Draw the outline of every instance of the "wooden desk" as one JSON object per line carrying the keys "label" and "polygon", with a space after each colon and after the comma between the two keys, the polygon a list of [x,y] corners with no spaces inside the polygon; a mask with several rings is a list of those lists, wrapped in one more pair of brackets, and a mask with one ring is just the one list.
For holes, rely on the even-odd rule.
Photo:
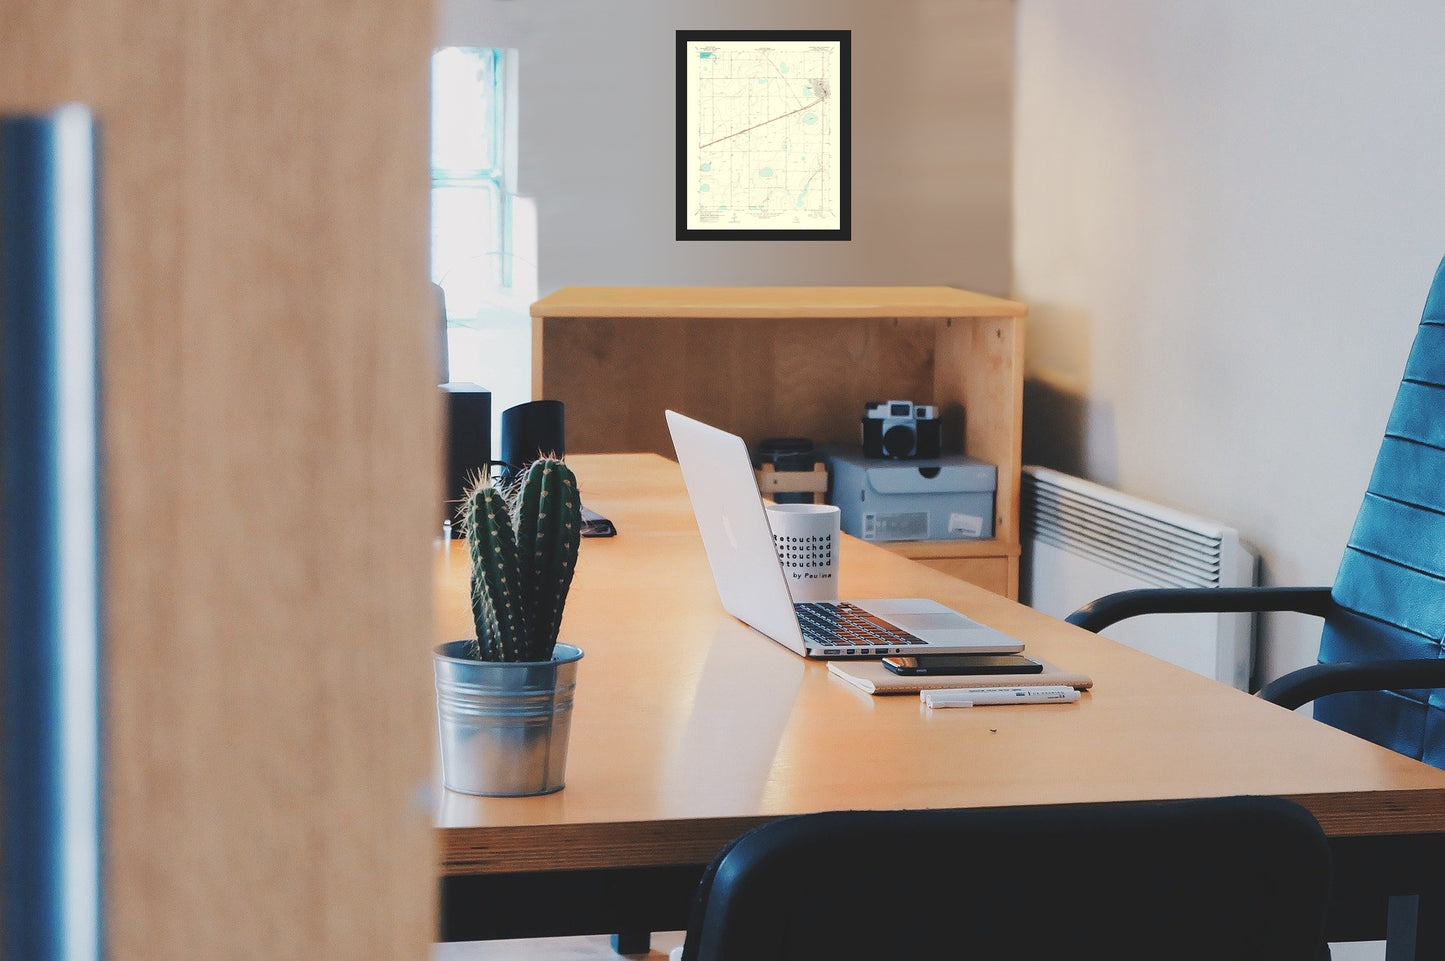
{"label": "wooden desk", "polygon": [[[651,454],[572,456],[587,505],[617,522],[617,538],[585,541],[563,627],[564,638],[583,647],[565,791],[537,799],[485,799],[445,793],[438,814],[445,936],[456,939],[680,927],[698,869],[732,836],[779,815],[846,808],[935,808],[1114,802],[1252,794],[1286,795],[1312,810],[1335,845],[1345,890],[1408,893],[1442,883],[1425,872],[1445,856],[1445,773],[1082,630],[868,544],[846,538],[840,560],[844,596],[930,595],[1026,642],[1028,653],[1092,674],[1096,687],[1075,705],[927,712],[913,696],[869,697],[741,624],[721,610],[676,464]],[[465,553],[454,543],[439,556],[436,595],[439,640],[469,635]],[[1341,918],[1336,936],[1353,936],[1379,919]],[[525,901],[544,892],[555,898],[528,914]]]}

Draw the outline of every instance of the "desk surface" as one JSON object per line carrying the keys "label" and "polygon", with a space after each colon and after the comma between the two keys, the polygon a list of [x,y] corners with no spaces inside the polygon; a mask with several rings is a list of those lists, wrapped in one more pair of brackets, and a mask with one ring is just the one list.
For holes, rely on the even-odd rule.
{"label": "desk surface", "polygon": [[[927,712],[915,696],[870,697],[734,620],[720,608],[677,465],[654,455],[571,456],[586,503],[618,524],[618,538],[585,540],[561,635],[582,648],[565,790],[542,798],[484,799],[444,791],[438,814],[443,875],[701,863],[744,829],[778,815],[835,809],[960,807],[1148,800],[1247,794],[1287,795],[1311,809],[1332,837],[1445,832],[1445,773],[1084,631],[860,541],[845,537],[839,568],[844,597],[929,595],[1026,642],[1026,652],[1092,675],[1096,686],[1076,704]],[[439,551],[435,598],[439,641],[470,635],[465,553],[457,541]]]}
{"label": "desk surface", "polygon": [[826,318],[894,316],[910,318],[1023,317],[1027,311],[1023,304],[951,287],[566,287],[532,304],[532,317],[645,318]]}

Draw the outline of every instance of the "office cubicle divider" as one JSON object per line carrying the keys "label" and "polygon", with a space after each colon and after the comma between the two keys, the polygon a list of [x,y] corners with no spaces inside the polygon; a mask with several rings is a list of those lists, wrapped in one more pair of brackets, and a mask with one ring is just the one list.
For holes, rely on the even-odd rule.
{"label": "office cubicle divider", "polygon": [[95,124],[87,108],[70,104],[44,116],[0,117],[0,957],[8,961],[98,961],[102,954],[101,748],[99,438],[98,421]]}

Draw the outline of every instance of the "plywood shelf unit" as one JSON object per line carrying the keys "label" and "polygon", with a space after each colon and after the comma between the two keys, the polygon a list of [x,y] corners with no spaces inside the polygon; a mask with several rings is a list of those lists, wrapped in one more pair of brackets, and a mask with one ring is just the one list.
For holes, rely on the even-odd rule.
{"label": "plywood shelf unit", "polygon": [[907,399],[940,407],[946,452],[963,452],[998,467],[994,538],[982,541],[900,542],[883,546],[1010,597],[1017,597],[1019,542],[1018,522],[1025,306],[1019,303],[947,287],[569,287],[533,304],[533,396],[564,401],[568,453],[649,451],[674,456],[662,412],[667,407],[736,432],[751,445],[766,437],[803,436],[818,442],[858,443],[860,412],[867,400]]}

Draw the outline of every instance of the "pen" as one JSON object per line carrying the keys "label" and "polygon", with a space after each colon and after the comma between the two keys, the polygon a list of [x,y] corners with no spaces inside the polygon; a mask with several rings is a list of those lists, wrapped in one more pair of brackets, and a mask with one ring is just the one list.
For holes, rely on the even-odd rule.
{"label": "pen", "polygon": [[920,692],[922,703],[931,708],[989,706],[994,705],[1044,703],[1068,703],[1078,701],[1080,696],[1078,691],[1068,686],[1041,685],[1029,687],[1004,687],[958,688],[925,690]]}

